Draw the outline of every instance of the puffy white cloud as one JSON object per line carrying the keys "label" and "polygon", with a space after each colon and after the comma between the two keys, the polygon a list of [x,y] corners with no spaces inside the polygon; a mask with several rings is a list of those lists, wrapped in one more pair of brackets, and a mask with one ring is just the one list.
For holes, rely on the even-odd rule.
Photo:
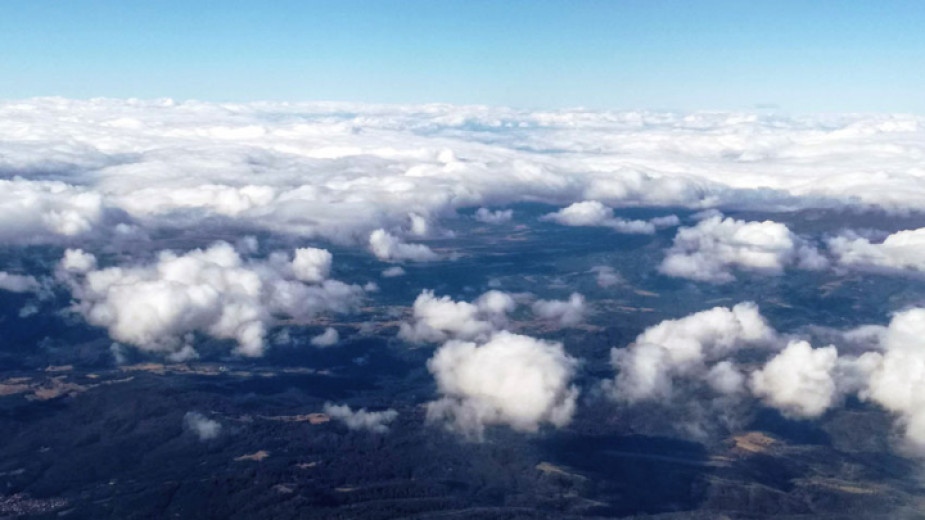
{"label": "puffy white cloud", "polygon": [[435,378],[441,398],[427,405],[428,420],[446,423],[449,427],[472,438],[481,438],[485,427],[491,425],[507,425],[517,430],[533,432],[546,422],[560,428],[569,423],[574,412],[579,391],[571,382],[578,362],[566,353],[561,343],[550,342],[502,331],[481,344],[452,340],[443,345],[428,362],[428,368]]}
{"label": "puffy white cloud", "polygon": [[900,231],[886,237],[881,243],[872,243],[868,239],[851,235],[844,235],[836,237],[828,241],[828,247],[835,257],[839,265],[853,268],[901,273],[905,272],[920,274],[925,271],[925,228]]}
{"label": "puffy white cloud", "polygon": [[[925,454],[925,400],[920,389],[925,385],[925,308],[914,308],[896,314],[888,326],[863,326],[837,334],[852,350],[861,351],[859,355],[840,355],[834,345],[814,349],[806,340],[792,340],[758,367],[748,369],[753,363],[737,365],[735,352],[749,346],[773,346],[779,338],[758,313],[754,304],[741,304],[732,309],[716,308],[675,320],[667,320],[647,329],[629,347],[611,349],[612,362],[617,372],[616,378],[604,385],[615,400],[629,403],[673,398],[673,386],[680,381],[695,385],[706,385],[722,398],[733,397],[740,403],[750,395],[789,417],[812,419],[821,415],[834,406],[847,394],[878,404],[898,416],[897,424],[903,433],[904,446],[917,455]],[[748,357],[754,360],[755,350]]]}
{"label": "puffy white cloud", "polygon": [[64,271],[69,273],[84,274],[96,268],[97,264],[97,260],[95,256],[80,249],[67,249],[59,264],[60,268]]}
{"label": "puffy white cloud", "polygon": [[413,318],[411,323],[401,323],[399,333],[399,337],[405,340],[418,343],[425,342],[441,342],[450,338],[465,339],[484,339],[506,321],[506,314],[516,307],[516,303],[510,295],[496,290],[486,292],[473,303],[452,300],[449,296],[436,297],[432,291],[424,290],[416,299],[413,305]]}
{"label": "puffy white cloud", "polygon": [[73,237],[87,233],[92,230],[102,221],[104,212],[103,196],[99,193],[83,187],[79,187],[55,181],[30,180],[18,177],[11,180],[0,179],[0,241],[21,242],[43,242],[60,238]]}
{"label": "puffy white cloud", "polygon": [[220,435],[222,428],[221,424],[217,421],[208,418],[200,412],[190,411],[185,414],[183,420],[185,428],[196,434],[200,441],[206,441],[216,438]]}
{"label": "puffy white cloud", "polygon": [[562,326],[573,326],[581,323],[584,319],[586,312],[586,302],[584,296],[578,293],[572,293],[568,300],[539,300],[533,303],[532,308],[533,313],[542,319],[558,321]]}
{"label": "puffy white cloud", "polygon": [[776,338],[776,333],[767,323],[754,303],[746,302],[730,308],[718,307],[677,319],[663,321],[645,330],[629,347],[611,349],[611,361],[618,374],[611,387],[615,400],[628,402],[671,397],[675,378],[708,380],[713,388],[722,393],[731,393],[743,387],[733,364],[721,364],[734,352],[745,347],[767,345]]}
{"label": "puffy white cloud", "polygon": [[899,414],[905,437],[913,449],[920,453],[925,453],[925,396],[922,391],[925,386],[925,314],[924,308],[916,308],[895,314],[885,334],[883,345],[885,352],[876,359],[876,363],[870,373],[867,391],[862,394],[892,412]]}
{"label": "puffy white cloud", "polygon": [[407,273],[401,266],[392,266],[387,268],[382,271],[382,277],[387,278],[391,278],[403,276]]}
{"label": "puffy white cloud", "polygon": [[370,234],[369,241],[369,247],[371,252],[378,258],[385,261],[396,261],[407,260],[423,262],[436,260],[440,257],[427,246],[422,244],[408,244],[404,242],[399,238],[382,229],[377,229]]}
{"label": "puffy white cloud", "polygon": [[596,227],[607,227],[621,233],[634,234],[653,234],[658,228],[678,225],[680,219],[675,215],[654,218],[649,221],[623,219],[613,216],[613,210],[600,202],[592,200],[588,201],[577,202],[556,212],[545,215],[540,219],[555,222],[565,226],[581,227],[585,226]]}
{"label": "puffy white cloud", "polygon": [[781,274],[785,267],[793,265],[813,269],[823,268],[828,263],[815,249],[801,242],[785,225],[773,221],[751,222],[715,216],[700,221],[697,225],[680,229],[659,268],[660,272],[670,276],[715,283],[726,283],[734,280],[733,268],[771,274]]}
{"label": "puffy white cloud", "polygon": [[673,227],[680,225],[680,218],[676,215],[670,215],[659,217],[655,217],[647,221],[658,229]]}
{"label": "puffy white cloud", "polygon": [[0,290],[19,293],[35,291],[39,290],[40,285],[37,279],[33,276],[12,274],[4,271],[0,271]]}
{"label": "puffy white cloud", "polygon": [[492,211],[486,208],[482,207],[475,212],[475,219],[480,222],[488,224],[502,224],[510,221],[513,216],[513,210],[500,210]]}
{"label": "puffy white cloud", "polygon": [[326,403],[324,407],[324,413],[334,419],[344,423],[351,430],[366,430],[377,433],[387,433],[389,430],[389,423],[393,422],[398,416],[398,412],[392,409],[374,412],[367,411],[365,408],[354,411],[347,405],[335,405],[331,403]]}
{"label": "puffy white cloud", "polygon": [[613,219],[613,210],[597,201],[584,201],[582,202],[577,202],[556,212],[545,215],[542,219],[551,221],[568,226],[603,226]]}
{"label": "puffy white cloud", "polygon": [[826,411],[838,397],[835,373],[838,356],[837,349],[833,346],[814,348],[806,341],[791,341],[786,348],[765,364],[763,368],[752,373],[749,383],[754,394],[764,400],[766,404],[783,411],[787,415],[804,418],[817,417]]}
{"label": "puffy white cloud", "polygon": [[173,356],[189,347],[189,334],[197,332],[221,339],[232,339],[237,343],[236,352],[250,357],[263,354],[267,326],[273,323],[275,314],[287,315],[298,321],[305,321],[324,311],[348,312],[356,306],[362,296],[362,288],[327,279],[319,285],[308,285],[289,277],[288,265],[270,258],[267,262],[244,262],[230,244],[219,242],[205,250],[197,249],[182,255],[162,251],[154,264],[85,271],[92,262],[77,252],[65,254],[61,268],[87,272],[71,284],[80,311],[91,324],[106,327],[113,340]]}
{"label": "puffy white cloud", "polygon": [[327,327],[324,332],[316,336],[311,339],[311,345],[318,347],[327,347],[332,346],[339,342],[340,338],[338,331],[332,327]]}
{"label": "puffy white cloud", "polygon": [[736,366],[733,362],[727,360],[714,364],[709,370],[706,375],[707,381],[709,385],[715,392],[725,395],[736,395],[741,394],[744,390],[746,378],[741,369]]}
{"label": "puffy white cloud", "polygon": [[409,231],[414,235],[423,237],[429,235],[431,228],[430,223],[427,218],[416,213],[409,213],[410,228]]}
{"label": "puffy white cloud", "polygon": [[333,256],[327,250],[315,248],[300,248],[296,249],[294,258],[292,262],[292,268],[296,278],[302,281],[312,283],[317,283],[326,279],[330,273]]}

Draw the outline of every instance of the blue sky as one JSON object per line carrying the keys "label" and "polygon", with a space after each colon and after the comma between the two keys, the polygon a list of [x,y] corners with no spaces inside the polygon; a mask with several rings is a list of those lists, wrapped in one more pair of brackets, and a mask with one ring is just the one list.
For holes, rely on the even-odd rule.
{"label": "blue sky", "polygon": [[780,0],[638,1],[451,0],[209,1],[3,0],[0,11],[0,99],[56,95],[71,97],[166,97],[220,101],[278,100],[295,101],[328,100],[400,103],[440,102],[493,104],[529,108],[585,106],[594,108],[747,109],[770,104],[791,112],[876,111],[925,113],[925,1]]}

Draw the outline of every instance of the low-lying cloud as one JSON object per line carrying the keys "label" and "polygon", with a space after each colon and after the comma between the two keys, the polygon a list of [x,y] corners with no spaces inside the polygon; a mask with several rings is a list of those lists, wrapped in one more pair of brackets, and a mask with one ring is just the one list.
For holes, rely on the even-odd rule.
{"label": "low-lying cloud", "polygon": [[387,433],[389,430],[389,424],[395,420],[398,416],[398,411],[391,409],[380,411],[368,411],[364,408],[357,410],[353,410],[347,405],[337,405],[330,403],[326,403],[324,407],[324,411],[330,418],[343,423],[351,430],[365,430],[376,433]]}
{"label": "low-lying cloud", "polygon": [[196,333],[234,341],[236,353],[247,356],[261,356],[265,348],[267,327],[274,324],[274,314],[282,314],[302,323],[324,312],[349,312],[357,307],[364,294],[362,288],[333,280],[325,280],[316,284],[307,284],[295,278],[304,266],[293,262],[286,253],[276,253],[265,261],[245,261],[229,243],[219,242],[206,249],[198,249],[179,255],[170,251],[162,251],[154,264],[119,266],[94,270],[95,260],[83,251],[71,250],[66,253],[59,267],[77,302],[76,309],[93,325],[105,327],[112,339],[144,350],[171,355],[191,351],[190,335]]}
{"label": "low-lying cloud", "polygon": [[714,283],[727,283],[735,280],[734,269],[773,275],[781,275],[785,268],[793,266],[810,269],[823,269],[829,262],[813,247],[804,243],[784,225],[773,221],[751,222],[715,216],[700,221],[697,225],[680,229],[659,268],[660,272],[669,276]]}
{"label": "low-lying cloud", "polygon": [[452,340],[444,344],[427,363],[428,368],[434,376],[441,398],[427,405],[428,420],[445,424],[450,428],[474,439],[480,439],[486,426],[505,425],[520,431],[533,432],[546,423],[559,428],[571,422],[579,392],[577,387],[571,384],[578,362],[566,353],[562,344],[502,331],[492,335],[488,340],[480,343]]}
{"label": "low-lying cloud", "polygon": [[553,213],[545,215],[540,219],[558,223],[562,225],[576,227],[607,227],[620,233],[633,234],[653,234],[657,229],[679,225],[680,221],[676,215],[672,215],[654,218],[647,221],[641,220],[629,220],[613,216],[613,209],[606,206],[598,201],[583,201],[574,203]]}
{"label": "low-lying cloud", "polygon": [[184,426],[187,430],[191,431],[197,436],[200,441],[208,441],[216,438],[221,434],[222,426],[217,420],[210,419],[201,413],[194,411],[190,411],[185,414],[183,420]]}

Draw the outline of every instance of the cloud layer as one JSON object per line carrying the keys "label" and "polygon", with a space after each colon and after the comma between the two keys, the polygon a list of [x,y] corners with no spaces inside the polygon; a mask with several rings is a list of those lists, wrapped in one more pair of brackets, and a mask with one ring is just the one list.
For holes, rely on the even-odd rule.
{"label": "cloud layer", "polygon": [[[918,158],[925,153],[922,122],[913,116],[834,116],[818,119],[726,113],[595,112],[576,110],[545,112],[443,105],[393,106],[338,104],[214,104],[191,102],[49,98],[0,103],[0,241],[66,240],[93,233],[111,233],[119,223],[151,229],[207,218],[304,236],[323,236],[341,241],[364,242],[375,229],[392,230],[417,216],[419,224],[461,206],[483,206],[476,217],[487,223],[509,220],[510,213],[489,209],[518,201],[542,200],[572,207],[558,214],[563,219],[600,216],[596,226],[609,221],[603,205],[778,208],[868,205],[896,209],[921,207],[925,201]],[[642,231],[651,227],[630,223],[625,230]],[[413,221],[409,233],[421,231]]]}

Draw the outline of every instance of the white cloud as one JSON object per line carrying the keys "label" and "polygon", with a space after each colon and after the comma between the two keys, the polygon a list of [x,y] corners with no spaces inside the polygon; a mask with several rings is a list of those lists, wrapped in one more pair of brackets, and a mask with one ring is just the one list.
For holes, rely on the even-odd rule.
{"label": "white cloud", "polygon": [[588,201],[577,202],[556,212],[545,215],[540,219],[555,222],[565,226],[582,227],[607,227],[621,233],[632,234],[654,234],[657,228],[676,226],[679,222],[678,216],[672,215],[655,218],[649,221],[624,219],[613,216],[613,210],[600,202]]}
{"label": "white cloud", "polygon": [[342,422],[351,430],[366,430],[377,433],[387,433],[389,430],[389,423],[393,422],[398,416],[398,412],[392,409],[374,412],[367,411],[365,408],[354,411],[347,405],[335,405],[331,403],[326,403],[324,407],[324,413],[334,419]]}
{"label": "white cloud", "polygon": [[33,276],[12,274],[4,271],[0,271],[0,290],[19,293],[36,291],[40,289],[40,285],[37,279]]}
{"label": "white cloud", "polygon": [[925,272],[925,228],[900,231],[886,237],[881,243],[872,243],[868,239],[851,235],[844,235],[836,237],[828,241],[828,247],[835,257],[839,265],[854,268],[899,273],[913,273],[920,274]]}
{"label": "white cloud", "polygon": [[329,276],[333,257],[327,250],[315,248],[300,248],[296,249],[294,258],[292,262],[292,267],[296,278],[302,281],[312,283],[318,283],[323,281]]}
{"label": "white cloud", "polygon": [[430,234],[431,226],[429,220],[425,217],[416,213],[410,213],[408,217],[410,222],[410,233],[414,235],[423,237]]}
{"label": "white cloud", "polygon": [[[183,226],[209,218],[307,237],[321,236],[344,242],[363,242],[374,229],[394,229],[409,222],[413,234],[433,225],[433,218],[463,207],[500,207],[522,201],[546,201],[564,206],[592,201],[611,206],[656,206],[781,208],[862,205],[905,210],[925,206],[918,157],[925,153],[924,124],[913,116],[852,115],[801,119],[730,113],[598,112],[583,110],[533,111],[449,105],[397,106],[318,103],[211,104],[199,102],[45,99],[0,102],[0,184],[0,241],[40,241],[73,237],[116,224],[103,217],[109,211],[123,215],[142,229]],[[488,220],[506,219],[506,211],[486,213]],[[635,223],[626,230],[642,231]]]}
{"label": "white cloud", "polygon": [[[248,356],[259,356],[264,352],[266,327],[274,323],[272,315],[283,314],[304,322],[322,312],[350,312],[362,297],[362,288],[327,279],[319,285],[310,285],[288,278],[287,264],[271,258],[266,262],[244,262],[230,244],[219,242],[204,250],[199,249],[180,255],[167,251],[161,252],[154,264],[128,267],[115,267],[89,271],[72,282],[71,287],[78,302],[78,309],[91,324],[106,327],[112,339],[147,350],[173,356],[189,347],[188,334],[198,332],[217,338],[235,340],[237,353]],[[65,255],[61,265],[84,269],[91,264],[86,257],[72,253]]]}
{"label": "white cloud", "polygon": [[577,202],[556,212],[545,215],[542,219],[551,221],[568,226],[604,226],[613,219],[613,210],[596,201],[584,201],[582,202]]}
{"label": "white cloud", "polygon": [[186,428],[196,434],[200,441],[206,441],[216,438],[220,435],[222,428],[221,424],[217,421],[210,419],[198,412],[190,411],[185,414],[183,421]]}
{"label": "white cloud", "polygon": [[680,229],[659,270],[665,275],[715,283],[726,283],[734,280],[733,268],[775,275],[782,273],[785,267],[794,265],[806,268],[817,269],[825,267],[827,262],[815,249],[802,243],[785,225],[773,221],[751,222],[715,216],[700,221],[697,225]]}
{"label": "white cloud", "polygon": [[327,327],[322,334],[317,335],[311,339],[311,345],[318,347],[327,347],[332,346],[338,343],[340,339],[338,331],[332,327]]}
{"label": "white cloud", "polygon": [[870,373],[868,390],[862,394],[890,411],[899,415],[901,424],[910,447],[920,453],[925,453],[925,394],[921,391],[925,386],[925,351],[922,344],[925,333],[925,308],[915,308],[897,314],[892,318],[885,335],[883,345],[885,352],[876,359],[876,363]]}
{"label": "white cloud", "polygon": [[382,271],[382,277],[387,278],[391,278],[403,276],[407,273],[401,266],[392,266],[387,268]]}
{"label": "white cloud", "polygon": [[436,297],[432,291],[424,290],[416,299],[413,305],[413,317],[411,323],[401,323],[398,336],[404,340],[418,343],[427,342],[441,342],[451,338],[472,340],[485,338],[506,322],[506,314],[515,308],[516,304],[511,295],[495,290],[486,292],[473,303],[452,300],[449,296]]}
{"label": "white cloud", "polygon": [[513,210],[500,210],[492,211],[486,208],[482,207],[475,212],[475,219],[480,222],[488,224],[502,224],[510,221],[513,216]]}
{"label": "white cloud", "polygon": [[385,261],[398,261],[407,260],[423,262],[438,260],[439,256],[428,247],[422,244],[407,244],[397,237],[382,229],[378,229],[371,233],[369,239],[369,247],[371,252],[378,258]]}
{"label": "white cloud", "polygon": [[56,181],[30,180],[18,177],[11,180],[0,179],[0,242],[45,242],[59,238],[75,237],[90,232],[101,222],[104,213],[103,198],[101,194],[86,188],[74,186]]}
{"label": "white cloud", "polygon": [[95,256],[80,249],[67,249],[59,265],[61,269],[68,273],[85,274],[90,271],[95,269],[97,265],[97,260]]}
{"label": "white cloud", "polygon": [[542,319],[558,321],[563,326],[573,326],[577,325],[583,321],[586,313],[586,304],[584,296],[578,293],[572,293],[568,300],[539,300],[533,303],[532,308],[533,313]]}
{"label": "white cloud", "polygon": [[801,418],[811,418],[819,416],[832,406],[838,396],[834,372],[836,368],[838,356],[837,349],[833,346],[814,348],[806,341],[791,341],[786,348],[765,364],[763,368],[751,373],[750,386],[755,395],[763,399],[765,403],[784,412],[785,414]]}
{"label": "white cloud", "polygon": [[533,432],[546,422],[557,427],[568,425],[575,409],[578,390],[571,382],[578,362],[566,353],[560,343],[549,342],[501,331],[482,344],[453,340],[443,345],[428,362],[428,368],[435,378],[441,398],[427,405],[428,420],[446,423],[449,427],[472,438],[481,438],[485,427],[491,425],[507,425],[517,430]]}
{"label": "white cloud", "polygon": [[[745,368],[754,363],[736,364],[736,352],[747,347],[772,346],[780,339],[751,304],[741,304],[732,309],[716,308],[675,320],[667,320],[647,329],[627,348],[611,350],[616,379],[604,385],[615,400],[633,404],[648,400],[667,400],[678,396],[672,392],[675,384],[706,385],[722,398],[731,397],[740,402],[751,396],[791,417],[809,419],[818,417],[837,404],[844,396],[851,395],[878,404],[898,416],[897,424],[903,433],[904,447],[917,456],[925,453],[925,400],[920,389],[925,385],[925,351],[921,348],[925,333],[925,308],[913,308],[896,314],[887,327],[863,326],[837,334],[852,350],[861,350],[859,355],[840,355],[834,345],[814,349],[806,340],[790,340],[786,347],[770,356],[758,368]],[[752,359],[762,352],[754,350],[747,355]]]}
{"label": "white cloud", "polygon": [[671,397],[675,379],[708,380],[713,388],[722,393],[730,393],[742,387],[733,364],[721,364],[734,352],[745,347],[771,344],[777,334],[767,323],[754,303],[746,302],[730,308],[718,307],[673,320],[666,320],[646,329],[629,347],[611,349],[611,363],[618,372],[611,388],[615,399],[631,403],[649,399],[662,399]]}

